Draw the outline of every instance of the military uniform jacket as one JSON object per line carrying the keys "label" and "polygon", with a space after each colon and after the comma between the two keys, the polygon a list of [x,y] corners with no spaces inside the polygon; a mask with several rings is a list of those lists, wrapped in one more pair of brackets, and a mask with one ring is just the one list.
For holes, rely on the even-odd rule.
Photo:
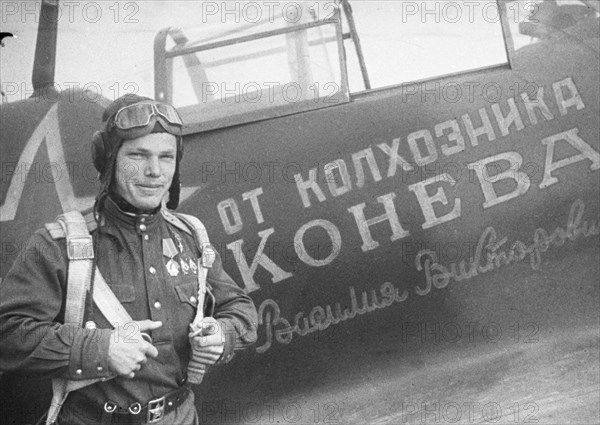
{"label": "military uniform jacket", "polygon": [[[98,269],[133,320],[163,321],[162,327],[150,333],[159,354],[156,359],[150,358],[133,379],[119,377],[78,390],[79,394],[100,405],[109,400],[121,406],[128,406],[136,402],[143,404],[177,388],[185,381],[190,352],[188,334],[197,306],[197,260],[201,254],[192,234],[183,231],[166,220],[161,213],[137,216],[124,213],[108,197],[100,225],[92,232]],[[0,369],[7,371],[23,371],[43,377],[62,377],[70,379],[106,378],[110,376],[108,365],[108,349],[111,336],[111,326],[98,309],[90,308],[89,296],[84,320],[96,323],[96,330],[63,324],[68,266],[65,238],[54,239],[45,228],[35,233],[0,285]],[[218,363],[230,361],[234,350],[250,344],[256,340],[256,310],[252,301],[232,280],[223,269],[219,253],[208,274],[207,284],[214,297],[214,303],[209,296],[204,307],[221,325],[226,338],[224,352]]]}

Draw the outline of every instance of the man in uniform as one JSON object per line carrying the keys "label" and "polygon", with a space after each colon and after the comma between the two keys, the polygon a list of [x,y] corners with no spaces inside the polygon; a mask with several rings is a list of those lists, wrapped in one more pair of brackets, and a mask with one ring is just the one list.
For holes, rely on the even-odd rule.
{"label": "man in uniform", "polygon": [[[111,324],[99,310],[94,300],[94,276],[85,300],[82,326],[63,325],[69,268],[66,235],[56,223],[36,232],[1,284],[0,315],[0,368],[5,371],[19,371],[43,377],[75,380],[102,379],[96,383],[69,393],[56,422],[61,425],[139,423],[196,424],[198,420],[186,373],[190,358],[205,365],[228,362],[236,351],[256,341],[257,316],[254,304],[224,271],[218,253],[208,273],[206,304],[198,306],[198,276],[202,254],[193,232],[164,207],[176,209],[179,198],[179,164],[182,156],[181,119],[172,106],[129,94],[114,101],[103,113],[104,129],[93,137],[94,164],[100,173],[101,187],[94,208],[91,231],[93,237],[94,261],[98,271],[131,318],[132,322]],[[198,325],[202,331],[193,333],[189,329],[198,308],[203,308],[207,315]]]}

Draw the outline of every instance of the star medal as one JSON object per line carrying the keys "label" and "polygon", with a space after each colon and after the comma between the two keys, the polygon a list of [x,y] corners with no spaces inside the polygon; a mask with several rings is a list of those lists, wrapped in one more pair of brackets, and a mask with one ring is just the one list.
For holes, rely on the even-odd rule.
{"label": "star medal", "polygon": [[177,240],[177,242],[179,249],[179,250],[182,254],[184,250],[182,241],[181,237],[178,233],[174,232],[173,233],[174,235]]}
{"label": "star medal", "polygon": [[181,268],[186,275],[189,274],[190,268],[188,264],[187,265],[187,261],[182,258],[180,260]]}
{"label": "star medal", "polygon": [[189,265],[193,273],[193,274],[197,274],[198,268],[195,261],[191,258],[189,260]]}

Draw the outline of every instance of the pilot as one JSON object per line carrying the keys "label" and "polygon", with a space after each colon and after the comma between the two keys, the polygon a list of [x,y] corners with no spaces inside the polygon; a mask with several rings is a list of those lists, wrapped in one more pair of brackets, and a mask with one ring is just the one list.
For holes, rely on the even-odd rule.
{"label": "pilot", "polygon": [[[193,393],[187,380],[188,362],[204,367],[229,362],[234,352],[256,341],[257,314],[253,301],[237,286],[223,269],[219,254],[212,250],[213,261],[206,278],[206,302],[198,306],[199,273],[204,252],[191,228],[170,211],[177,207],[179,199],[179,167],[182,155],[182,120],[173,106],[135,95],[126,95],[111,103],[103,113],[103,129],[95,135],[93,143],[94,164],[100,173],[100,187],[89,226],[93,242],[93,269],[103,278],[115,297],[131,318],[128,323],[110,323],[98,306],[94,293],[97,280],[94,271],[82,301],[82,326],[64,325],[68,272],[75,273],[67,254],[67,232],[58,223],[50,224],[35,233],[0,285],[0,368],[4,371],[17,371],[48,378],[64,378],[75,382],[94,379],[98,381],[68,394],[56,422],[61,425],[141,423],[198,424]],[[206,316],[190,330],[198,308],[203,308]]]}

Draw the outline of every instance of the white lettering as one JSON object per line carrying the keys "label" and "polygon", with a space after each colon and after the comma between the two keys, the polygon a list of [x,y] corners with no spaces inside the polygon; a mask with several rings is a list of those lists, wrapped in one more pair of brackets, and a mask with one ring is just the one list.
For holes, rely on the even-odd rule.
{"label": "white lettering", "polygon": [[453,220],[461,215],[461,199],[457,198],[451,212],[439,217],[435,213],[433,206],[433,202],[440,202],[444,205],[448,205],[448,200],[443,189],[439,187],[436,193],[431,197],[427,192],[427,186],[434,183],[447,182],[453,186],[457,183],[447,172],[438,176],[433,177],[409,186],[408,189],[414,192],[421,207],[426,222],[422,226],[423,229],[428,229],[446,222]]}
{"label": "white lettering", "polygon": [[510,98],[507,100],[509,107],[509,112],[505,117],[503,114],[499,104],[493,104],[492,107],[498,126],[501,132],[502,136],[508,136],[510,132],[510,127],[514,124],[517,132],[523,130],[524,126],[522,119],[515,103],[514,98]]}
{"label": "white lettering", "polygon": [[[221,201],[217,206],[218,212],[222,222],[224,228],[227,234],[231,235],[239,231],[243,228],[243,224],[236,201],[231,198]],[[226,211],[230,211],[230,216]],[[231,214],[231,220],[229,219]]]}
{"label": "white lettering", "polygon": [[[517,197],[527,192],[531,184],[529,176],[520,170],[523,160],[522,156],[516,152],[507,152],[486,158],[480,162],[468,164],[467,167],[475,171],[478,177],[485,199],[483,206],[484,209],[489,208]],[[493,184],[499,181],[511,178],[518,184],[513,191],[499,197],[495,190]],[[487,165],[500,161],[507,161],[510,165],[508,169],[493,176],[489,176],[487,172]]]}
{"label": "white lettering", "polygon": [[496,135],[494,131],[489,117],[485,108],[481,108],[478,112],[482,122],[482,126],[476,129],[473,124],[471,118],[468,114],[464,114],[462,118],[471,142],[472,146],[478,146],[478,137],[483,135],[487,135],[489,142],[496,140]]}
{"label": "white lettering", "polygon": [[[539,187],[545,188],[558,182],[557,178],[552,176],[552,172],[564,167],[581,161],[588,158],[591,162],[590,170],[595,171],[600,169],[600,154],[582,139],[578,135],[579,130],[576,128],[548,137],[542,140],[542,144],[546,146],[546,152],[544,172],[544,177]],[[554,152],[555,144],[560,140],[565,141],[582,153],[554,162]]]}
{"label": "white lettering", "polygon": [[361,159],[366,159],[368,165],[370,169],[373,176],[375,182],[379,182],[382,178],[376,162],[371,148],[368,148],[361,151],[354,153],[352,156],[357,178],[357,182],[356,184],[358,188],[363,187],[365,182],[365,175],[361,163]]}
{"label": "white lettering", "polygon": [[361,248],[363,252],[375,249],[380,245],[373,239],[369,227],[380,222],[389,221],[392,231],[391,242],[409,236],[409,232],[404,230],[401,225],[398,218],[393,201],[396,196],[393,192],[377,198],[378,202],[383,204],[386,212],[384,214],[367,220],[364,214],[364,210],[367,204],[363,203],[349,208],[347,210],[353,214],[360,234],[362,239],[362,244]]}
{"label": "white lettering", "polygon": [[[341,235],[338,229],[334,224],[327,220],[317,219],[304,224],[296,233],[294,239],[294,247],[299,258],[309,266],[320,267],[331,263],[339,254],[341,250]],[[314,258],[308,253],[304,244],[304,235],[309,229],[315,227],[321,227],[326,231],[331,242],[331,252],[325,259],[319,260]]]}
{"label": "white lettering", "polygon": [[[348,192],[352,189],[352,185],[350,177],[345,162],[341,159],[337,160],[324,166],[326,178],[331,193],[335,198]],[[338,185],[336,177],[334,174],[334,170],[338,170],[341,180],[341,185]]]}
{"label": "white lettering", "polygon": [[408,171],[413,170],[413,167],[402,157],[398,154],[398,152],[401,139],[397,138],[392,141],[392,146],[390,146],[385,143],[378,144],[379,148],[390,157],[388,169],[387,178],[392,177],[396,174],[397,166],[399,163],[404,171]]}
{"label": "white lettering", "polygon": [[253,277],[259,264],[272,275],[272,282],[276,283],[289,278],[294,275],[283,270],[268,257],[264,252],[265,245],[270,235],[274,233],[274,229],[270,228],[259,232],[258,235],[262,238],[254,258],[249,266],[247,262],[242,250],[244,240],[242,239],[227,244],[227,247],[233,254],[240,253],[239,258],[236,262],[244,283],[246,292],[249,293],[254,291],[260,289],[260,285],[257,284]]}
{"label": "white lettering", "polygon": [[445,143],[441,145],[441,150],[444,155],[449,156],[464,151],[465,147],[465,142],[460,130],[459,123],[455,120],[448,120],[435,126],[435,131],[436,137],[443,137],[445,128],[453,130],[446,136],[448,141],[452,141],[456,142],[453,147]]}
{"label": "white lettering", "polygon": [[260,186],[259,188],[253,190],[242,194],[243,201],[250,200],[256,219],[258,224],[264,223],[264,219],[258,200],[258,196],[263,194],[263,190]]}
{"label": "white lettering", "polygon": [[[416,164],[419,166],[423,166],[436,161],[438,157],[437,151],[431,134],[429,130],[422,130],[415,132],[408,135],[408,142]],[[424,141],[427,152],[423,157],[418,143],[419,139]]]}
{"label": "white lettering", "polygon": [[531,99],[527,93],[521,93],[521,97],[524,103],[528,114],[529,120],[532,125],[537,125],[538,121],[536,114],[536,109],[539,109],[543,117],[547,121],[554,119],[554,117],[544,100],[544,87],[540,87],[536,93],[536,99]]}
{"label": "white lettering", "polygon": [[[557,104],[561,115],[565,116],[568,112],[568,107],[575,106],[577,110],[585,109],[585,106],[577,89],[571,77],[570,77],[552,84],[555,95]],[[568,89],[571,95],[571,97],[567,99],[564,98],[562,89],[563,87]]]}
{"label": "white lettering", "polygon": [[307,208],[311,206],[310,197],[309,199],[308,190],[311,189],[316,196],[320,203],[326,200],[326,198],[316,181],[316,168],[314,168],[309,171],[309,176],[307,181],[304,181],[300,173],[294,175],[295,181],[303,203],[304,208]]}

